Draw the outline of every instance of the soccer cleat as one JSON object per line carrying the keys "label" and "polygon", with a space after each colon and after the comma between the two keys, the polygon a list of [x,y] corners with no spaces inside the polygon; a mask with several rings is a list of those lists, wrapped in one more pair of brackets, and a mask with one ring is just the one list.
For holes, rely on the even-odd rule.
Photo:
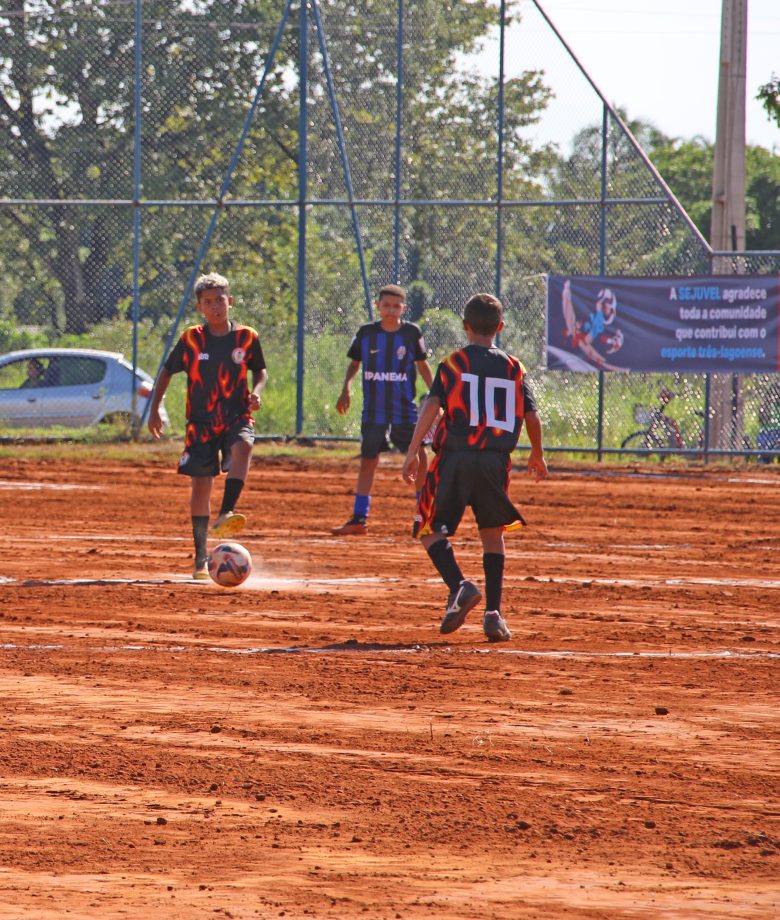
{"label": "soccer cleat", "polygon": [[478,587],[468,580],[463,580],[456,591],[449,595],[447,608],[440,626],[440,633],[445,634],[452,633],[462,626],[469,611],[481,601],[482,595]]}
{"label": "soccer cleat", "polygon": [[193,570],[192,577],[195,580],[208,580],[210,577],[207,560],[208,559],[196,559]]}
{"label": "soccer cleat", "polygon": [[367,535],[367,526],[366,519],[362,517],[354,516],[343,525],[331,529],[331,533],[338,536],[353,535]]}
{"label": "soccer cleat", "polygon": [[486,611],[483,618],[483,629],[486,636],[490,642],[507,641],[511,640],[511,633],[499,611]]}
{"label": "soccer cleat", "polygon": [[211,535],[216,538],[221,539],[232,536],[243,530],[246,524],[246,517],[242,514],[233,511],[229,511],[219,516],[211,528]]}

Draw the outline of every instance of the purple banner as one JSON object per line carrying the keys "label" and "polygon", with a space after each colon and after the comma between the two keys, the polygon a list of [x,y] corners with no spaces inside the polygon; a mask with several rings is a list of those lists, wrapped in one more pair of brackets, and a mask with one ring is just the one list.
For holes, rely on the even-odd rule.
{"label": "purple banner", "polygon": [[700,372],[763,373],[780,371],[778,340],[780,332],[780,278],[776,276],[697,276],[641,277],[547,276],[547,368],[577,371]]}

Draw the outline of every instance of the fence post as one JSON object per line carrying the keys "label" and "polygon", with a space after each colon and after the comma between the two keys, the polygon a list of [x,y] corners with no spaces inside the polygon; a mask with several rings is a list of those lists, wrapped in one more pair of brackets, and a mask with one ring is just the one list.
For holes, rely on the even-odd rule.
{"label": "fence post", "polygon": [[[607,244],[606,203],[608,188],[608,152],[609,130],[609,112],[606,103],[603,107],[602,120],[602,138],[601,161],[600,194],[599,249],[599,274],[604,277],[607,267],[607,257],[606,248]],[[605,373],[602,369],[598,376],[598,406],[597,429],[597,461],[602,463],[603,457]]]}
{"label": "fence post", "polygon": [[404,0],[398,0],[398,11],[396,45],[397,74],[396,81],[396,124],[394,166],[395,170],[394,197],[394,238],[393,281],[400,284],[400,210],[402,155],[402,124],[404,65],[403,51],[404,31]]}
{"label": "fence post", "polygon": [[139,307],[140,241],[141,156],[141,122],[142,112],[141,105],[142,51],[142,11],[141,0],[136,0],[135,7],[134,90],[134,152],[133,175],[133,201],[132,288],[132,366],[133,372],[131,380],[132,434],[133,440],[138,441],[141,426],[140,422],[136,422],[138,398],[135,374],[137,369],[138,355],[138,330],[140,311]]}
{"label": "fence post", "polygon": [[496,252],[495,275],[495,289],[496,295],[500,300],[502,293],[502,255],[503,233],[503,212],[502,208],[503,194],[503,163],[504,141],[504,88],[506,13],[506,0],[501,0],[500,11],[499,75],[498,80],[498,139],[497,162],[496,213]]}
{"label": "fence post", "polygon": [[306,271],[306,230],[307,222],[306,207],[307,191],[308,113],[307,104],[308,82],[308,29],[307,0],[300,1],[299,48],[299,118],[298,171],[298,244],[297,289],[298,312],[297,319],[296,412],[295,435],[302,435],[304,415],[303,409],[304,393],[305,341],[304,329],[305,325]]}

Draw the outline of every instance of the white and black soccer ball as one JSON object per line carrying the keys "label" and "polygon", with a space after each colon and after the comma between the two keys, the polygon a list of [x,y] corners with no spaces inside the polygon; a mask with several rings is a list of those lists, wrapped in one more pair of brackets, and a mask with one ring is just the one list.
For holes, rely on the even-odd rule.
{"label": "white and black soccer ball", "polygon": [[609,335],[604,337],[606,342],[606,346],[605,350],[607,354],[613,354],[620,350],[624,343],[624,335],[621,329],[617,328]]}
{"label": "white and black soccer ball", "polygon": [[234,542],[225,542],[218,545],[214,548],[208,557],[208,568],[209,574],[213,581],[223,587],[235,587],[243,583],[249,576],[252,570],[252,560],[249,551],[241,544]]}

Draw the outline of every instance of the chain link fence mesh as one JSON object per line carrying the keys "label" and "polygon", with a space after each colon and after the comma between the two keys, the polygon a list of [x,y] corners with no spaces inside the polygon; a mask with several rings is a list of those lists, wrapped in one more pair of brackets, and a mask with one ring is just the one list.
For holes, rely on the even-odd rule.
{"label": "chain link fence mesh", "polygon": [[[750,375],[721,381],[719,406],[708,403],[710,380],[703,375],[602,375],[545,370],[544,274],[770,274],[780,270],[779,253],[712,254],[632,138],[532,2],[508,3],[503,82],[499,83],[499,3],[443,5],[431,0],[403,4],[258,0],[199,0],[195,3],[38,0],[6,4],[0,14],[0,119],[8,141],[0,154],[0,355],[22,348],[90,348],[122,353],[153,375],[183,327],[200,319],[187,287],[199,271],[218,270],[231,280],[235,319],[259,329],[271,377],[257,423],[259,435],[359,436],[360,390],[346,419],[335,412],[352,335],[370,316],[378,287],[393,279],[409,291],[407,317],[422,326],[433,364],[462,342],[461,309],[472,292],[498,290],[507,308],[501,345],[520,356],[531,373],[551,449],[597,452],[678,449],[699,457],[704,447],[705,411],[731,411],[730,450],[767,451],[780,397],[777,375]],[[173,432],[184,430],[184,385],[175,379],[167,397]],[[672,419],[668,444],[650,443],[643,434],[654,411]],[[301,9],[306,10],[305,118],[300,121]],[[300,230],[306,231],[303,264],[299,258]]]}

